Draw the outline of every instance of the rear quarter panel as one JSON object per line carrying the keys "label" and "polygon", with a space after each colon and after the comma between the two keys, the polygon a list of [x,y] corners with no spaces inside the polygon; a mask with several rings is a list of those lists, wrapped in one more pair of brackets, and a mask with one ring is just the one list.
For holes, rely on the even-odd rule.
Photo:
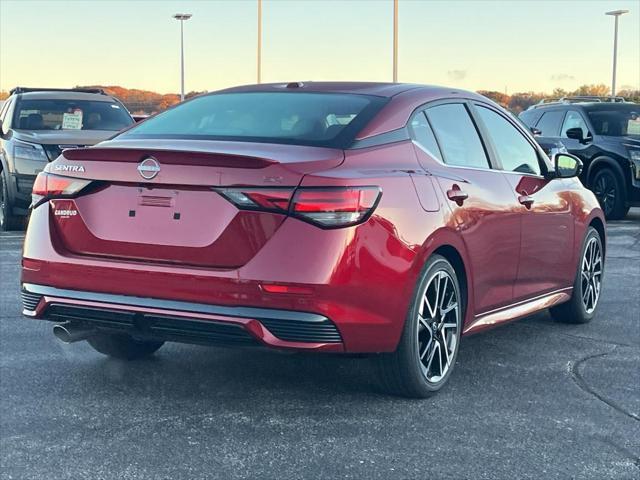
{"label": "rear quarter panel", "polygon": [[[464,245],[455,228],[455,222],[442,194],[417,162],[411,141],[347,152],[345,162],[338,168],[304,177],[301,185],[325,186],[348,185],[376,185],[382,187],[382,197],[372,217],[365,223],[355,228],[340,231],[341,246],[332,251],[340,253],[334,257],[331,252],[319,252],[318,267],[324,270],[326,277],[319,280],[329,288],[339,287],[342,304],[349,304],[354,309],[350,312],[332,312],[340,316],[341,330],[346,338],[360,338],[363,342],[353,341],[346,347],[350,351],[356,351],[374,343],[379,351],[390,351],[396,348],[421,270],[429,256],[442,245],[449,245],[460,251],[462,257],[466,260]],[[291,266],[309,264],[307,259],[289,257]],[[256,267],[256,272],[269,270],[268,264]],[[289,226],[286,221],[279,233],[284,233]],[[430,189],[418,196],[417,188]]]}

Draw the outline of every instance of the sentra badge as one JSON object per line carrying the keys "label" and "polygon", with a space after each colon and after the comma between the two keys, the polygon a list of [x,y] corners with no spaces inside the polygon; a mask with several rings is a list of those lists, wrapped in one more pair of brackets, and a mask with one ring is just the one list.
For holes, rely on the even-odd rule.
{"label": "sentra badge", "polygon": [[83,173],[85,172],[85,168],[81,165],[72,165],[58,164],[54,166],[54,170],[56,171],[69,172],[74,172]]}

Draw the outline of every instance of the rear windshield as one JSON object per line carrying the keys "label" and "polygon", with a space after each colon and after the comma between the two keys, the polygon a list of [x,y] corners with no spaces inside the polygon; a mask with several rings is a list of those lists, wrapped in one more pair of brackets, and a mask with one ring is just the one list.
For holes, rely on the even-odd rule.
{"label": "rear windshield", "polygon": [[122,134],[122,137],[143,138],[200,139],[292,144],[341,148],[347,148],[361,129],[386,102],[385,98],[367,95],[301,92],[249,92],[245,93],[221,93],[194,98],[146,121]]}
{"label": "rear windshield", "polygon": [[614,105],[608,106],[597,106],[586,110],[596,135],[613,136],[640,136],[640,105],[636,104],[624,105]]}
{"label": "rear windshield", "polygon": [[118,131],[132,124],[133,120],[127,111],[120,104],[113,102],[54,99],[56,100],[37,99],[31,100],[23,99],[18,102],[13,120],[14,128],[25,130],[99,130]]}

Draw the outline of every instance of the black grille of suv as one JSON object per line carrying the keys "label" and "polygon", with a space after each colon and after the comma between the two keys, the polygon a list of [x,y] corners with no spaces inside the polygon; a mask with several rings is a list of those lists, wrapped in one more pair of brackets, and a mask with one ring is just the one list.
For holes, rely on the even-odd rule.
{"label": "black grille of suv", "polygon": [[64,149],[71,148],[82,148],[86,145],[66,144],[62,144],[60,145],[42,145],[48,157],[49,161],[53,161],[61,154]]}

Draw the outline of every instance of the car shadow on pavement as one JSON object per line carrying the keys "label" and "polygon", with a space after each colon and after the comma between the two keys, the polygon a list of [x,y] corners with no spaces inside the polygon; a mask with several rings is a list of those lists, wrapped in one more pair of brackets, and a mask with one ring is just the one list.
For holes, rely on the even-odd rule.
{"label": "car shadow on pavement", "polygon": [[[363,398],[398,399],[385,393],[376,381],[376,355],[359,357],[325,354],[276,352],[264,349],[232,349],[167,343],[151,358],[130,362],[102,357],[85,344],[61,345],[70,355],[67,373],[82,383],[84,390],[103,390],[126,391],[128,396],[145,395],[152,390],[166,399],[187,401],[191,398],[223,397],[240,398],[259,395],[271,398],[325,399],[343,396],[355,396]],[[533,351],[535,345],[548,344],[560,326],[549,320],[541,320],[550,323],[549,328],[540,328],[535,340],[529,339],[529,347],[523,348],[519,344],[532,335],[526,325],[511,324],[477,335],[464,338],[451,383],[437,396],[462,395],[469,384],[478,386],[495,382],[496,374],[505,374],[504,367],[532,361],[527,354],[536,355]]]}

